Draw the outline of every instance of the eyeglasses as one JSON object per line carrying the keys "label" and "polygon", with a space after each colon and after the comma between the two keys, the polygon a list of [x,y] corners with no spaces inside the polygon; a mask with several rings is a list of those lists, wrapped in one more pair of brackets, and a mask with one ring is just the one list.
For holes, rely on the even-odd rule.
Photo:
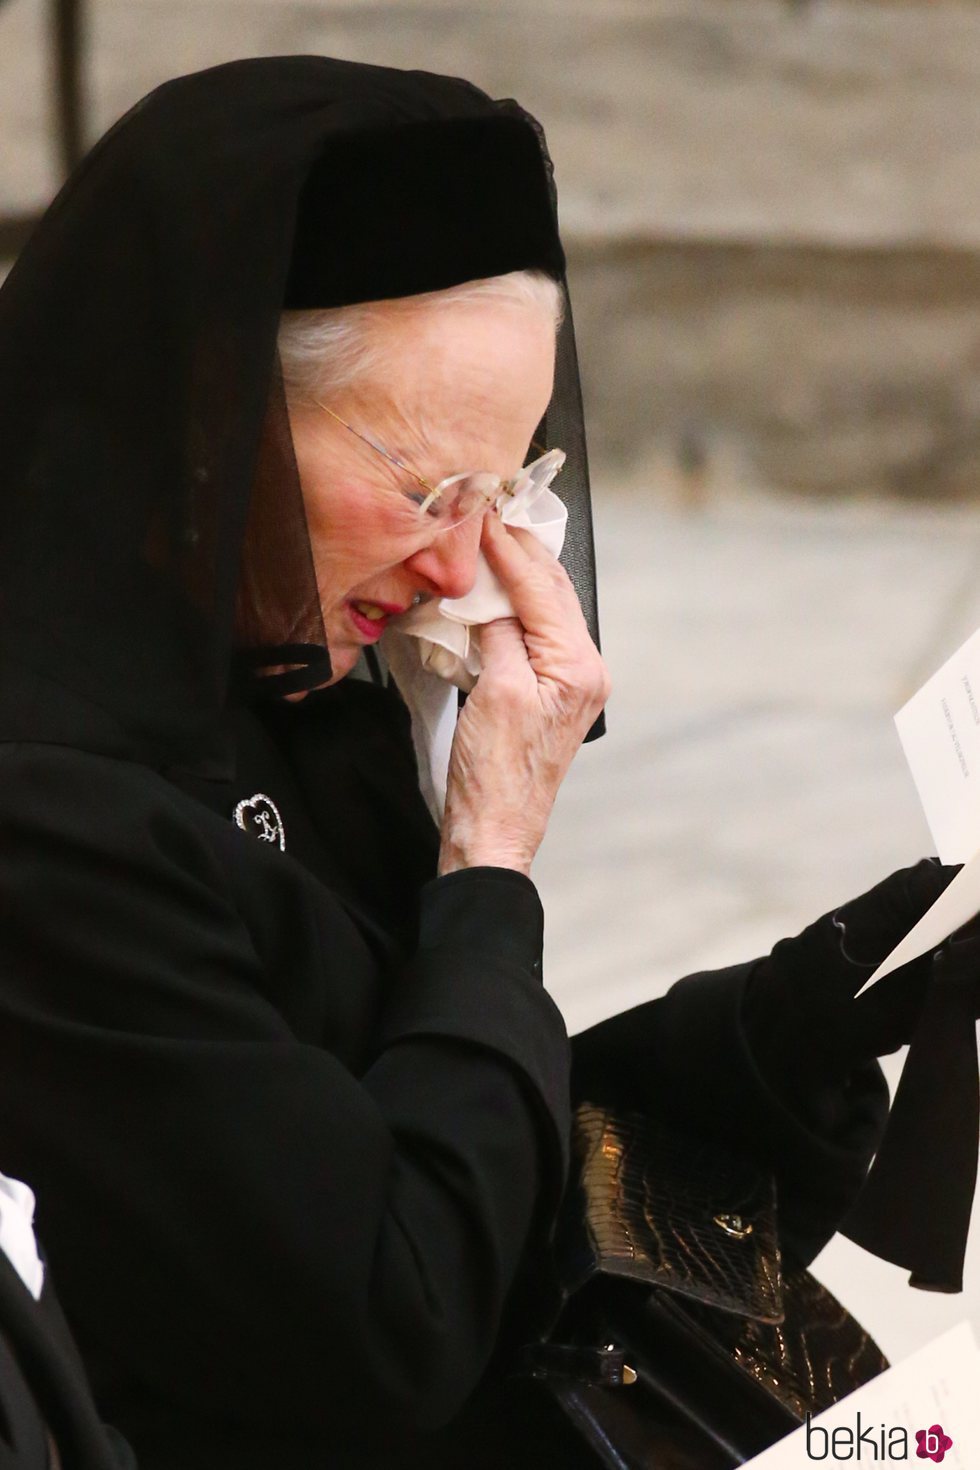
{"label": "eyeglasses", "polygon": [[515,496],[532,486],[541,491],[549,487],[565,462],[565,452],[553,448],[509,478],[487,471],[472,471],[451,475],[433,484],[391,453],[376,439],[355,428],[332,409],[317,400],[313,400],[315,404],[351,433],[409,476],[417,488],[399,487],[399,493],[414,507],[413,522],[415,526],[434,522],[437,533],[449,530],[498,505],[502,496]]}

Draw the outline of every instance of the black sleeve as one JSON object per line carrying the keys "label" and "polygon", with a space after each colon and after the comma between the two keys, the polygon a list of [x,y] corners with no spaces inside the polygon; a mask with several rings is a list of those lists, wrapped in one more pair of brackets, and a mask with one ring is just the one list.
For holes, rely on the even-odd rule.
{"label": "black sleeve", "polygon": [[752,1056],[741,1020],[742,997],[755,962],[689,976],[675,983],[665,995],[613,1017],[573,1038],[572,1101],[588,1097],[639,1106],[749,1155],[773,1170],[777,1180],[781,1242],[788,1257],[807,1265],[832,1236],[863,1181],[887,1119],[889,1091],[876,1062],[853,1072],[829,1113],[826,1127],[818,1130],[797,1114],[767,1085]]}
{"label": "black sleeve", "polygon": [[121,1470],[134,1465],[127,1445],[100,1421],[87,1379],[47,1272],[39,1300],[34,1299],[0,1248],[0,1464],[14,1466],[19,1470],[44,1470],[51,1465],[48,1444],[49,1430],[60,1452],[61,1462],[85,1470]]}
{"label": "black sleeve", "polygon": [[[432,882],[423,893],[421,945],[381,1020],[371,1061],[358,1077],[319,1046],[301,1043],[263,993],[266,978],[210,848],[166,782],[119,762],[26,749],[0,762],[0,1120],[11,1168],[30,1179],[39,1198],[38,1217],[64,1301],[85,1349],[112,1361],[180,1405],[237,1422],[363,1434],[432,1427],[450,1419],[481,1377],[536,1218],[546,1222],[562,1188],[567,1130],[568,1045],[561,1017],[540,983],[541,909],[532,883],[512,872],[476,869]],[[324,954],[323,984],[343,986]]]}

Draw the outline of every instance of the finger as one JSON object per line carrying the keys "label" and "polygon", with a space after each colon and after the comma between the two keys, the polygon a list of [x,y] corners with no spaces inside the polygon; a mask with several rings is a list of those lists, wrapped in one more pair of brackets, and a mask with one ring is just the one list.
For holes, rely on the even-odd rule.
{"label": "finger", "polygon": [[974,958],[980,960],[980,944],[976,943],[980,940],[980,914],[966,923],[951,936],[949,946],[951,950],[963,943],[969,942],[975,945]]}
{"label": "finger", "polygon": [[483,547],[488,562],[509,594],[514,610],[527,630],[566,638],[570,632],[588,637],[585,621],[576,595],[565,570],[529,532],[505,527],[494,517],[487,517],[484,533]]}
{"label": "finger", "polygon": [[520,703],[538,704],[538,679],[531,665],[524,639],[524,631],[517,618],[496,619],[478,630],[481,671],[477,684],[481,697],[516,699]]}
{"label": "finger", "polygon": [[495,667],[517,663],[526,666],[528,661],[523,627],[517,618],[500,618],[484,625],[479,629],[479,640],[481,659],[484,668]]}
{"label": "finger", "polygon": [[945,954],[944,964],[949,968],[969,970],[980,978],[980,916],[968,922],[948,938],[944,946]]}
{"label": "finger", "polygon": [[942,865],[936,857],[923,858],[916,864],[904,870],[904,891],[902,901],[896,903],[896,911],[902,908],[916,919],[929,908],[952,881],[960,870],[958,866]]}
{"label": "finger", "polygon": [[498,524],[503,527],[508,537],[514,541],[523,548],[531,560],[535,560],[550,565],[554,565],[557,559],[531,530],[524,527],[509,525],[496,517]]}
{"label": "finger", "polygon": [[853,964],[875,968],[939,897],[955,875],[956,869],[939,865],[935,860],[926,859],[911,867],[899,870],[863,894],[843,905],[834,916],[840,952]]}
{"label": "finger", "polygon": [[[508,548],[518,547],[525,553],[529,560],[553,567],[560,564],[557,559],[531,530],[523,527],[508,525],[499,516],[491,515],[486,518],[483,529],[484,539],[490,543],[490,555],[494,554],[493,548],[499,546],[503,548],[502,555],[508,555]],[[512,559],[515,559],[511,550]]]}

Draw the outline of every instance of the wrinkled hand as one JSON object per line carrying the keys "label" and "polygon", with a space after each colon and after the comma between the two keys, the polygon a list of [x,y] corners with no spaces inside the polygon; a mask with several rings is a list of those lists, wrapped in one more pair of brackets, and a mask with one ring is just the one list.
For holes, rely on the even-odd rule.
{"label": "wrinkled hand", "polygon": [[439,873],[477,865],[508,866],[526,874],[542,839],[557,791],[581,742],[608,698],[610,683],[604,663],[591,638],[567,573],[529,532],[505,527],[497,516],[486,516],[481,545],[488,561],[508,593],[517,616],[488,623],[481,631],[482,672],[459,717],[450,761]]}
{"label": "wrinkled hand", "polygon": [[914,866],[896,872],[864,894],[817,920],[797,937],[782,941],[755,968],[748,985],[742,1013],[749,1044],[763,1073],[783,1091],[804,1095],[809,1088],[842,1082],[855,1066],[894,1051],[911,1039],[924,1002],[934,960],[930,953],[890,974],[855,1001],[854,994],[952,881],[959,868],[940,865],[936,859],[924,859]]}

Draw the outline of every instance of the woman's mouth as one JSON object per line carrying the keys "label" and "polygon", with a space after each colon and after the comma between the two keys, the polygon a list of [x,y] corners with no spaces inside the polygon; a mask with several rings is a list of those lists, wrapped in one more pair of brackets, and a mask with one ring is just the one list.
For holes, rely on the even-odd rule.
{"label": "woman's mouth", "polygon": [[347,607],[351,620],[362,637],[372,642],[380,638],[391,617],[399,614],[405,610],[400,607],[384,604],[379,604],[364,600],[348,600]]}

